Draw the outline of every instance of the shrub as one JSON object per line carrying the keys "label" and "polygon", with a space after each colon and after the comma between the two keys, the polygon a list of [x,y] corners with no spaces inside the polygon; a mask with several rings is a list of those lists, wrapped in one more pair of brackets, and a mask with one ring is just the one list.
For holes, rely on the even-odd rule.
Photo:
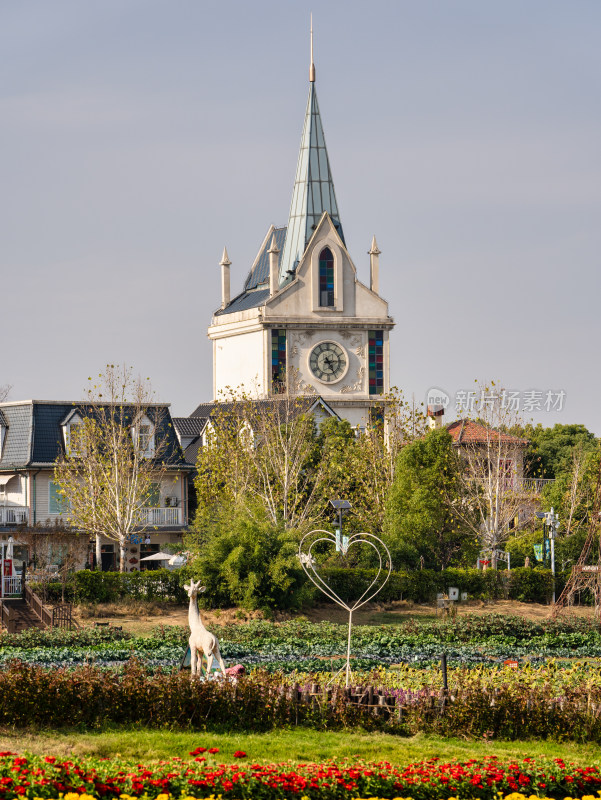
{"label": "shrub", "polygon": [[175,726],[201,730],[214,724],[228,730],[272,730],[291,725],[304,725],[322,730],[358,726],[371,730],[386,729],[407,735],[419,732],[506,739],[547,738],[601,743],[601,717],[596,712],[601,703],[601,686],[575,686],[558,696],[557,689],[547,683],[538,687],[525,675],[517,675],[510,681],[494,687],[481,675],[457,674],[449,696],[426,685],[417,691],[382,689],[376,691],[386,702],[368,708],[357,701],[367,696],[362,688],[349,692],[339,686],[305,694],[315,677],[310,675],[304,688],[287,683],[281,674],[270,675],[258,671],[234,681],[191,681],[187,673],[149,674],[141,664],[132,660],[120,675],[91,667],[50,670],[14,662],[0,673],[0,724],[13,727],[52,726],[142,725],[152,727]]}
{"label": "shrub", "polygon": [[[389,580],[377,597],[378,601],[387,602],[402,600],[417,602],[432,602],[438,593],[448,591],[449,587],[457,587],[460,592],[467,592],[470,597],[482,599],[498,599],[507,598],[528,602],[548,603],[551,599],[553,582],[550,570],[519,568],[508,572],[504,570],[486,570],[450,568],[442,571],[422,570],[392,572]],[[343,600],[358,599],[374,578],[378,571],[367,569],[346,569],[329,567],[320,571],[324,578]],[[561,590],[564,582],[560,579],[557,584],[557,591]]]}
{"label": "shrub", "polygon": [[[66,586],[65,599],[70,602],[88,602],[93,603],[116,602],[124,599],[165,601],[182,604],[188,602],[188,597],[183,588],[186,578],[186,571],[180,570],[157,569],[140,572],[125,573],[83,570],[74,573],[70,576]],[[44,585],[47,602],[61,602],[62,585],[56,581]]]}

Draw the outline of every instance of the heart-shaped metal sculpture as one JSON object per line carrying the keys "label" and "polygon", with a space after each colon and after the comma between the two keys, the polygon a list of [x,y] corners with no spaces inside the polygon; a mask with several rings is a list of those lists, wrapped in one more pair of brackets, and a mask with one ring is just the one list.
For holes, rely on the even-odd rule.
{"label": "heart-shaped metal sculpture", "polygon": [[[373,534],[363,532],[341,537],[340,532],[333,533],[323,530],[313,530],[306,534],[300,541],[298,555],[302,567],[308,577],[316,587],[335,603],[349,612],[346,673],[346,687],[350,684],[350,656],[352,621],[353,612],[374,598],[385,585],[391,574],[392,564],[389,550],[382,540]],[[312,552],[315,546],[324,542],[330,545],[335,545],[336,551],[345,555],[353,545],[365,544],[373,548],[378,556],[379,566],[375,577],[359,598],[354,601],[345,602],[327,583],[317,570],[317,563]]]}

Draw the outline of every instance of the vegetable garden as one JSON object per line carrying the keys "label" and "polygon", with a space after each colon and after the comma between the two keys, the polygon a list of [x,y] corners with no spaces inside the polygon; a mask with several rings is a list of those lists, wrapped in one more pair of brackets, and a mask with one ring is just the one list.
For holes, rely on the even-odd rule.
{"label": "vegetable garden", "polygon": [[[498,668],[508,659],[515,659],[528,668],[547,665],[550,659],[575,661],[601,658],[601,632],[592,622],[581,620],[536,623],[500,615],[490,615],[486,617],[468,616],[455,619],[387,626],[358,626],[353,629],[352,651],[354,672],[372,671],[383,666],[392,668],[389,680],[409,680],[414,673],[410,668],[425,670],[423,679],[437,687],[436,668],[444,651],[452,668],[462,670],[469,667]],[[75,631],[31,631],[21,634],[0,636],[0,666],[16,659],[24,663],[50,667],[73,667],[83,665],[117,668],[124,665],[132,658],[139,660],[149,670],[171,670],[178,667],[187,645],[188,631],[180,627],[159,627],[148,637],[136,637],[119,630],[86,628]],[[241,662],[249,668],[259,668],[267,672],[298,673],[328,673],[342,667],[348,629],[343,625],[294,620],[279,624],[263,621],[213,627],[220,640],[223,655],[227,662]],[[592,667],[586,666],[586,674],[590,676]]]}
{"label": "vegetable garden", "polygon": [[[132,724],[154,727],[175,726],[199,730],[215,724],[231,730],[271,730],[278,727],[302,725],[321,730],[360,727],[409,735],[419,732],[518,739],[529,737],[601,742],[601,668],[595,661],[601,654],[601,634],[595,625],[586,621],[535,622],[493,615],[395,626],[357,627],[353,635],[353,686],[347,691],[332,674],[342,665],[347,626],[298,620],[277,624],[263,621],[217,628],[226,661],[244,663],[251,671],[238,681],[193,683],[177,669],[188,641],[184,628],[158,628],[150,638],[135,637],[119,630],[86,628],[74,631],[36,631],[0,637],[0,723],[18,726]],[[448,691],[444,691],[439,659],[444,651],[449,657]],[[517,657],[519,669],[513,669],[502,662]]]}

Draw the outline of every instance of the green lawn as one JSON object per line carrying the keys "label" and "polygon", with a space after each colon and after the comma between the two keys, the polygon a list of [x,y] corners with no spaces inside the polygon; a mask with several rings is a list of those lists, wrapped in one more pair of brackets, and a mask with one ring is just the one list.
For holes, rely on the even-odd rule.
{"label": "green lawn", "polygon": [[0,728],[0,750],[62,756],[79,756],[117,757],[146,761],[177,756],[184,757],[197,746],[219,747],[220,753],[210,758],[216,763],[232,761],[235,750],[245,750],[252,761],[317,761],[358,757],[365,760],[386,760],[399,765],[431,757],[464,760],[494,755],[504,758],[522,758],[528,756],[561,757],[585,766],[601,761],[601,753],[597,745],[547,742],[508,742],[470,741],[421,735],[408,738],[379,733],[345,732],[322,732],[301,728],[261,734],[202,733],[127,729],[97,732],[53,731],[22,731]]}

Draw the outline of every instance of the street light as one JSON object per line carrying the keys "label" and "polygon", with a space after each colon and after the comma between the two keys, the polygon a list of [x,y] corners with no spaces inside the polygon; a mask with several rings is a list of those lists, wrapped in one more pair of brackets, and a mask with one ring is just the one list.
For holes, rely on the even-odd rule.
{"label": "street light", "polygon": [[[555,539],[560,527],[559,520],[559,516],[554,513],[554,509],[553,506],[549,512],[536,512],[536,517],[540,519],[544,520],[544,525],[548,526],[549,532],[551,567],[553,578],[553,603],[555,603]],[[543,538],[543,557],[544,559],[545,545]]]}
{"label": "street light", "polygon": [[330,499],[330,504],[338,512],[338,528],[336,531],[336,551],[341,552],[345,555],[348,549],[348,536],[342,537],[342,524],[343,514],[349,512],[352,507],[351,503],[347,500],[341,499]]}

